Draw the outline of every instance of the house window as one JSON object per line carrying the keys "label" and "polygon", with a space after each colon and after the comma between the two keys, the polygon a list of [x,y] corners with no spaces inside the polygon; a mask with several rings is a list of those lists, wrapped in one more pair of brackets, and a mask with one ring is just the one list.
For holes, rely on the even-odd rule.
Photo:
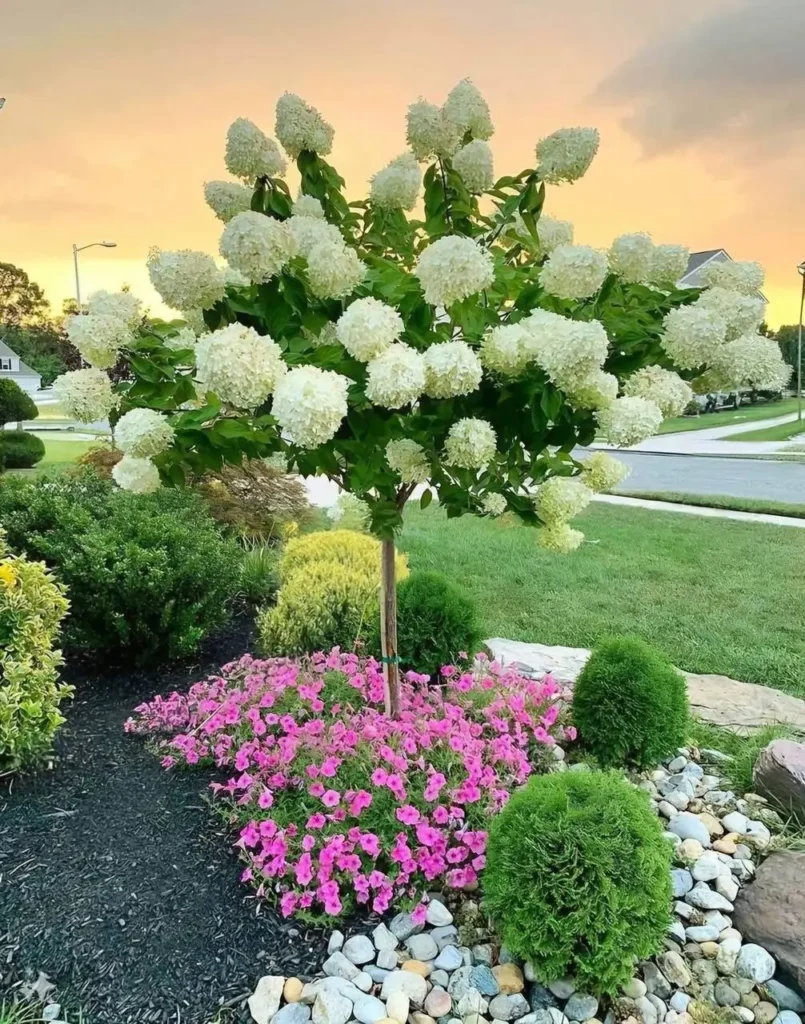
{"label": "house window", "polygon": [[12,368],[12,362],[10,358],[4,357],[0,357],[0,370],[6,370],[10,371]]}

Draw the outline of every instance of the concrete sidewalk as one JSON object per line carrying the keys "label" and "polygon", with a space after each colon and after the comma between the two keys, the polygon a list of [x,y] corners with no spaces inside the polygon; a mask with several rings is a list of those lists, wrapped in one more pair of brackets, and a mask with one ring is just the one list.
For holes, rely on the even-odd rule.
{"label": "concrete sidewalk", "polygon": [[805,528],[805,520],[795,517],[755,512],[751,512],[652,500],[614,494],[601,494],[594,497],[594,501],[612,504],[646,508],[657,511],[676,512],[714,518],[720,518],[761,523],[798,528]]}
{"label": "concrete sidewalk", "polygon": [[[796,413],[767,419],[753,420],[727,426],[656,435],[626,450],[630,451],[668,454],[719,455],[771,454],[785,451],[786,447],[798,443],[796,437],[786,441],[753,441],[727,440],[743,433],[795,422]],[[593,447],[608,449],[607,445],[596,442]],[[805,421],[803,421],[803,431],[805,434]]]}

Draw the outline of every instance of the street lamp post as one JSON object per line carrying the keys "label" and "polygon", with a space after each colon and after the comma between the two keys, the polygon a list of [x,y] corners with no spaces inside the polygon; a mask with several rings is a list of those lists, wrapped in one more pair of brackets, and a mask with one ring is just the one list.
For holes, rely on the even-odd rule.
{"label": "street lamp post", "polygon": [[798,332],[797,353],[797,418],[800,423],[802,420],[802,353],[803,331],[803,312],[805,309],[805,260],[797,268],[802,280],[801,297]]}
{"label": "street lamp post", "polygon": [[115,241],[104,240],[104,241],[88,244],[80,247],[73,243],[72,248],[74,260],[76,295],[77,303],[79,311],[81,310],[81,300],[79,272],[78,253],[84,250],[95,246],[99,246],[109,248],[116,247]]}

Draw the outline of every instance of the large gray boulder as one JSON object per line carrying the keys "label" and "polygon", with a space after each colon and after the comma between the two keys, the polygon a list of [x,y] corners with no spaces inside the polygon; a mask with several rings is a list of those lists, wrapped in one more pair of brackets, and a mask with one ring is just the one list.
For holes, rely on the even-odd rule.
{"label": "large gray boulder", "polygon": [[753,772],[754,788],[761,794],[767,797],[798,818],[801,822],[805,822],[805,744],[785,739],[775,739],[760,753]]}

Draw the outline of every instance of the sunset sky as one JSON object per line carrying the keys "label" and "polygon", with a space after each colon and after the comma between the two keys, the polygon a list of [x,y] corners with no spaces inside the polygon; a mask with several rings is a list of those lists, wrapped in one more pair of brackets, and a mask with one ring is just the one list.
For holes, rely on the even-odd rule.
{"label": "sunset sky", "polygon": [[588,175],[578,185],[550,188],[545,211],[575,221],[577,241],[602,247],[625,231],[648,230],[657,242],[683,242],[693,250],[723,247],[735,258],[758,259],[767,269],[768,320],[774,325],[797,320],[799,287],[796,265],[805,258],[805,2],[799,0],[700,0],[696,5],[670,0],[406,0],[308,0],[300,4],[267,0],[3,0],[0,10],[3,51],[0,92],[7,102],[0,114],[0,260],[18,264],[44,287],[55,308],[74,291],[71,245],[113,238],[116,250],[92,249],[82,255],[82,292],[128,284],[158,312],[162,309],[143,268],[149,247],[202,249],[216,255],[220,225],[202,200],[203,181],[226,177],[222,153],[227,126],[238,116],[248,117],[273,136],[275,100],[284,90],[299,92],[337,128],[332,160],[346,179],[351,199],[364,195],[368,176],[405,148],[405,107],[420,95],[439,104],[458,79],[471,77],[489,101],[497,130],[492,141],[498,175],[532,166],[535,141],[562,125],[595,124],[602,132],[602,148]]}

